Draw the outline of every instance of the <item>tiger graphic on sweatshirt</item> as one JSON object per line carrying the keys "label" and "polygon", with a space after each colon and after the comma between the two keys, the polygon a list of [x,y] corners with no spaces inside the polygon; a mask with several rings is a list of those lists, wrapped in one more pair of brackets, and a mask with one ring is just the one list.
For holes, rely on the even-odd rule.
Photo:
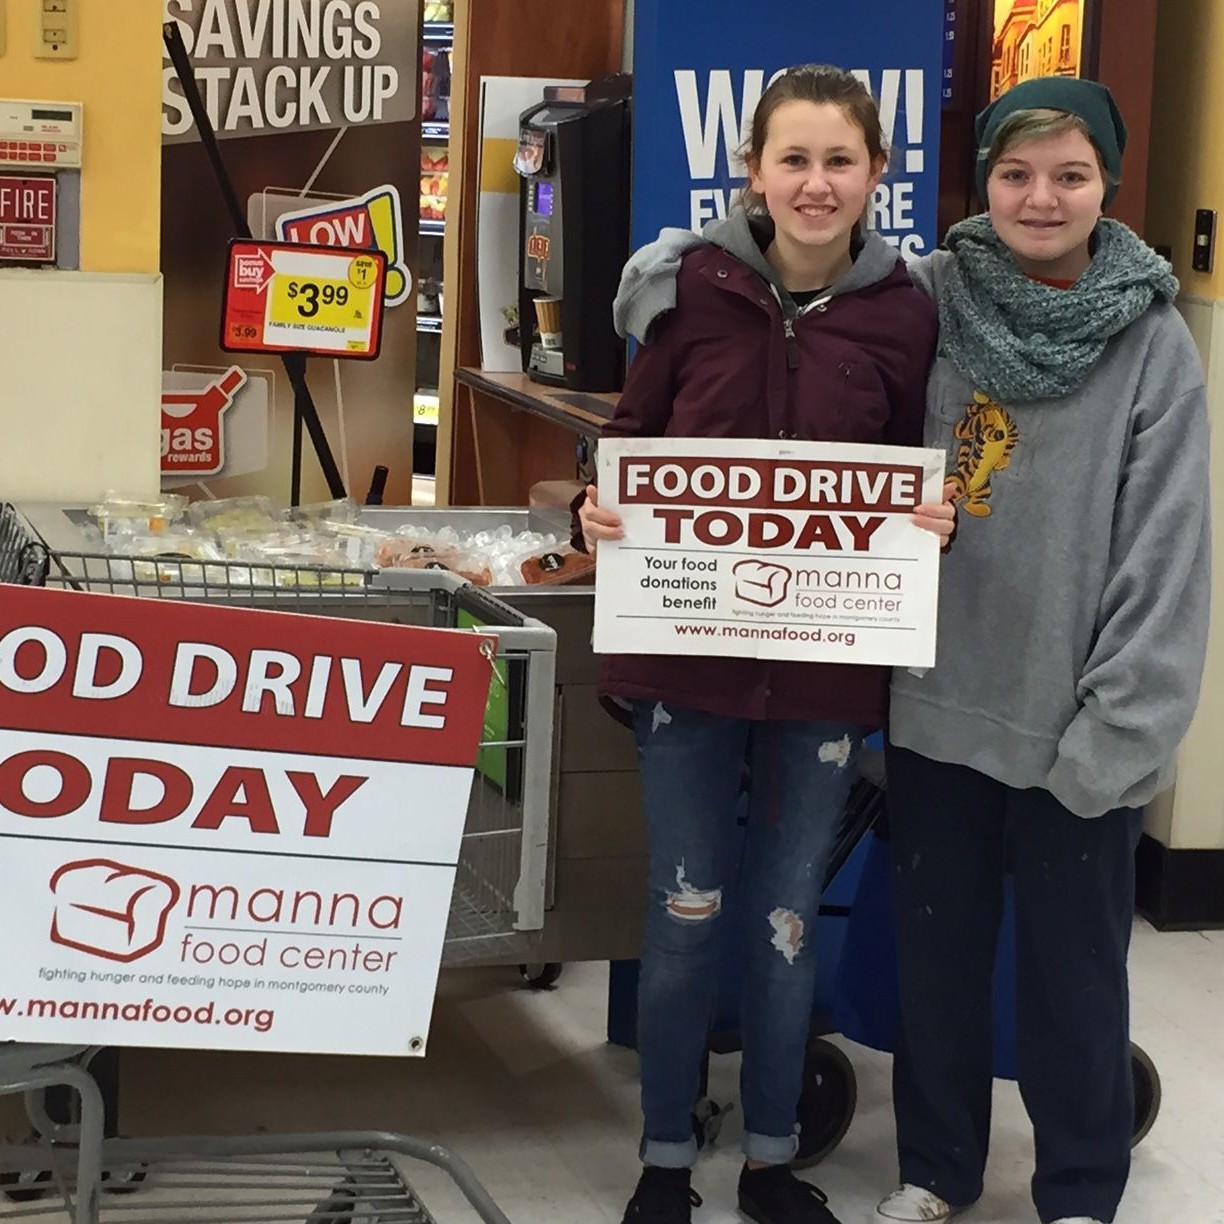
{"label": "tiger graphic on sweatshirt", "polygon": [[1019,429],[1010,413],[987,395],[977,391],[965,415],[955,426],[954,435],[959,442],[956,472],[949,478],[955,487],[955,503],[969,515],[982,518],[991,516],[992,481],[996,473],[1003,471],[1009,466],[1012,453],[1020,438]]}

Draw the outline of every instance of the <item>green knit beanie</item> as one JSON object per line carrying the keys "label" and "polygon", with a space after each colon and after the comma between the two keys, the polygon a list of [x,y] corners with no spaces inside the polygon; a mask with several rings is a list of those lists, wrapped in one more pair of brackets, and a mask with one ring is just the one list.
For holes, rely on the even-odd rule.
{"label": "green knit beanie", "polygon": [[[1042,77],[1017,84],[985,108],[976,118],[975,131],[978,152],[975,169],[975,178],[980,200],[986,201],[987,159],[998,129],[1009,116],[1020,111],[1047,109],[1070,113],[1080,118],[1087,125],[1092,142],[1099,152],[1106,171],[1116,179],[1121,178],[1122,156],[1127,142],[1127,131],[1117,106],[1109,90],[1097,82],[1066,77]],[[1116,184],[1107,185],[1103,203],[1107,205],[1116,193]]]}

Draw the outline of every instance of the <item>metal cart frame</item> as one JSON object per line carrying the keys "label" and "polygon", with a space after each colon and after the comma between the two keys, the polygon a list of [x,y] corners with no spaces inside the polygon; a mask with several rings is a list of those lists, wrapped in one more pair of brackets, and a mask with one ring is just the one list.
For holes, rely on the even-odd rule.
{"label": "metal cart frame", "polygon": [[[437,1224],[390,1156],[429,1163],[449,1174],[483,1224],[511,1224],[462,1159],[442,1147],[402,1135],[379,1131],[140,1140],[103,1139],[103,1101],[94,1081],[79,1061],[90,1053],[85,1047],[0,1045],[0,1095],[25,1094],[28,1113],[40,1136],[37,1145],[0,1145],[0,1184],[12,1202],[0,1219],[46,1220],[66,1213],[73,1224],[100,1224],[104,1221],[155,1219],[160,1224],[181,1220],[197,1224]],[[81,1122],[73,1127],[52,1123],[41,1106],[45,1090],[63,1084],[80,1094]],[[140,1201],[159,1191],[157,1202]]]}

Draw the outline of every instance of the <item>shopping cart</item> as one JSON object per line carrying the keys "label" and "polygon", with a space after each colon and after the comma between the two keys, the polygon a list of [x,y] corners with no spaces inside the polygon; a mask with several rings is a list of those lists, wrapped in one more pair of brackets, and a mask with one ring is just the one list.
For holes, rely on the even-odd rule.
{"label": "shopping cart", "polygon": [[552,802],[552,752],[556,635],[552,629],[444,570],[343,570],[162,557],[134,558],[49,548],[13,506],[0,503],[0,582],[171,600],[187,600],[423,627],[479,629],[499,639],[492,692],[468,810],[443,956],[444,966],[515,962],[530,959],[534,935],[543,927]]}
{"label": "shopping cart", "polygon": [[[443,953],[444,965],[508,959],[543,925],[550,816],[555,633],[450,574],[433,571],[352,571],[191,560],[178,557],[130,558],[50,549],[13,507],[0,503],[0,582],[150,598],[204,601],[415,626],[476,629],[497,638],[496,675],[466,820]],[[148,1140],[104,1139],[103,1098],[87,1067],[91,1051],[81,1046],[0,1044],[0,1096],[23,1094],[36,1142],[0,1147],[0,1219],[63,1219],[82,1224],[130,1219],[219,1224],[430,1224],[434,1220],[398,1167],[403,1158],[431,1163],[448,1173],[483,1222],[508,1223],[463,1161],[439,1147],[394,1133],[364,1132]],[[52,1088],[69,1088],[79,1101],[79,1120],[69,1126],[48,1117],[43,1096]]]}

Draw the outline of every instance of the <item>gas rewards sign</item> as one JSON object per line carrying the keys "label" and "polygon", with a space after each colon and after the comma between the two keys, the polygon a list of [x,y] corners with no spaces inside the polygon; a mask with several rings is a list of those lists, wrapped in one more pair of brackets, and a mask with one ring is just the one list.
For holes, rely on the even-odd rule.
{"label": "gas rewards sign", "polygon": [[757,102],[774,75],[797,63],[828,63],[848,69],[868,86],[879,105],[885,138],[892,152],[888,171],[871,204],[869,223],[906,257],[922,255],[936,247],[938,170],[944,7],[942,0],[812,0],[746,8],[740,0],[636,0],[634,22],[635,125],[632,206],[632,241],[635,249],[654,239],[665,225],[699,230],[710,220],[725,217],[746,172],[736,153],[748,139]]}
{"label": "gas rewards sign", "polygon": [[481,634],[17,586],[0,601],[0,844],[7,870],[0,896],[0,929],[21,934],[0,944],[0,1041],[400,1055],[424,1054],[459,850],[492,669],[493,641]]}
{"label": "gas rewards sign", "polygon": [[910,522],[916,504],[939,500],[943,481],[944,453],[920,448],[751,440],[605,439],[599,449],[600,503],[621,516],[625,539],[599,545],[593,646],[598,653],[689,654],[930,667],[935,655],[939,549],[936,537]]}

